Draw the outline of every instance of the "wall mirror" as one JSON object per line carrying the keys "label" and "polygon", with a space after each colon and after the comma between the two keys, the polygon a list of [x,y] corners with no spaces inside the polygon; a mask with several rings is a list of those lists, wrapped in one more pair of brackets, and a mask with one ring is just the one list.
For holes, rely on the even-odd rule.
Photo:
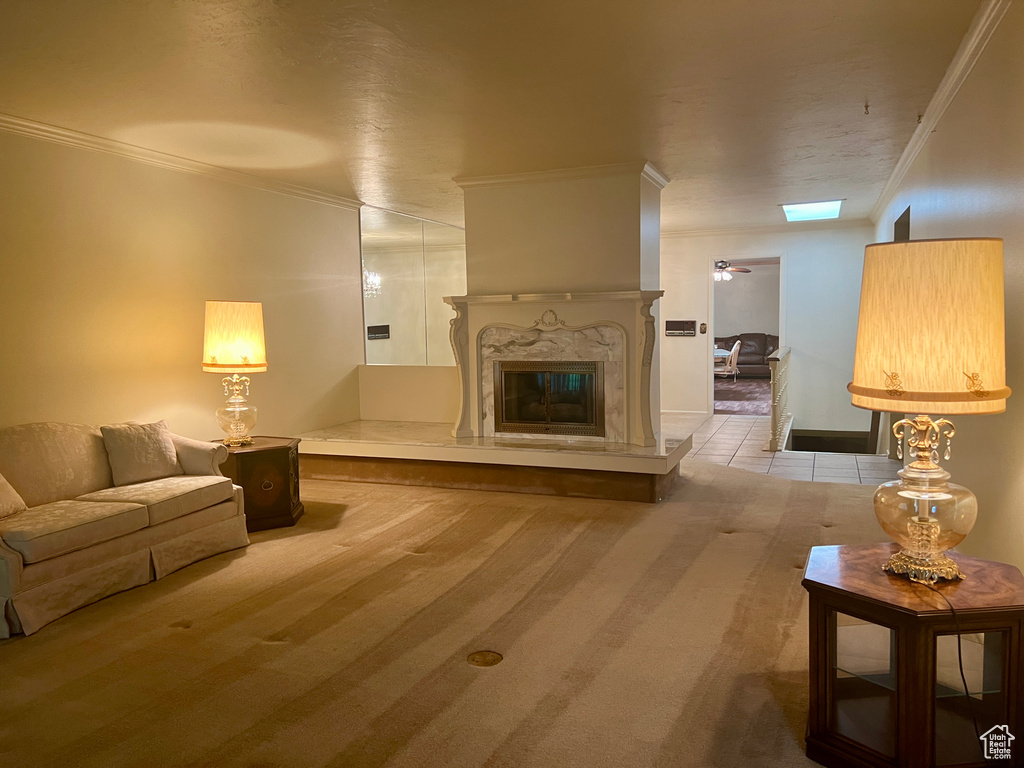
{"label": "wall mirror", "polygon": [[361,240],[363,281],[364,339],[367,364],[454,366],[455,362],[449,339],[450,321],[454,313],[443,301],[443,296],[464,295],[467,289],[465,233],[463,229],[371,207],[365,205],[361,210]]}

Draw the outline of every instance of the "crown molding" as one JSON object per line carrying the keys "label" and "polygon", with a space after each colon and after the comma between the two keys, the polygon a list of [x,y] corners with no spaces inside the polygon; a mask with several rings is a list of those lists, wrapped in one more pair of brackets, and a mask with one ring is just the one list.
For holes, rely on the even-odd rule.
{"label": "crown molding", "polygon": [[868,227],[874,229],[874,223],[866,218],[853,219],[827,220],[774,224],[757,226],[699,230],[686,230],[662,231],[661,238],[688,238],[725,236],[736,235],[743,236],[781,234],[792,234],[801,232],[824,231],[830,231],[840,229],[851,229]]}
{"label": "crown molding", "polygon": [[641,176],[656,185],[659,190],[663,189],[671,180],[663,174],[649,162],[644,165]]}
{"label": "crown molding", "polygon": [[509,174],[471,177],[456,177],[452,179],[461,189],[501,186],[511,184],[533,183],[637,174],[652,182],[662,189],[669,183],[669,179],[648,162],[631,162],[625,163]]}
{"label": "crown molding", "polygon": [[1013,0],[986,0],[979,9],[936,91],[921,118],[920,122],[870,213],[871,222],[877,223],[894,197],[898,188],[944,113],[971,72],[1011,4]]}
{"label": "crown molding", "polygon": [[210,177],[240,185],[300,198],[350,210],[359,210],[362,202],[324,192],[175,156],[113,140],[5,114],[0,114],[0,130],[68,146],[111,154],[154,166]]}

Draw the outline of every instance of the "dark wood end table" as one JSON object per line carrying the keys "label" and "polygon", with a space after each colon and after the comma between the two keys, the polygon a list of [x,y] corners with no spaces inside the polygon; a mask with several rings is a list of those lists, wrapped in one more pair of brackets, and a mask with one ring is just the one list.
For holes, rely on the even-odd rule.
{"label": "dark wood end table", "polygon": [[[941,596],[922,585],[881,570],[895,547],[894,543],[868,546],[822,546],[812,548],[802,582],[810,597],[809,634],[810,698],[806,752],[810,758],[830,768],[966,766],[1024,766],[1024,701],[1021,696],[1022,630],[1024,623],[1024,578],[1016,567],[953,553],[967,578],[959,582],[940,582],[935,586],[955,608],[955,616]],[[987,761],[983,750],[1003,744],[1010,733],[1009,757]],[[961,652],[969,696],[965,695],[958,658]]]}
{"label": "dark wood end table", "polygon": [[252,445],[233,447],[228,446],[228,457],[221,468],[222,472],[243,489],[246,526],[250,532],[292,525],[302,516],[304,509],[299,494],[298,451],[299,438],[289,438],[254,436]]}

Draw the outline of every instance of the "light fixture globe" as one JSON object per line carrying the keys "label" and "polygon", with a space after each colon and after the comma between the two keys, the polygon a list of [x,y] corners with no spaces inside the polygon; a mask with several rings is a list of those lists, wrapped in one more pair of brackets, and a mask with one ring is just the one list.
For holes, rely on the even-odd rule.
{"label": "light fixture globe", "polygon": [[713,273],[715,282],[724,281],[730,281],[734,278],[732,273],[748,273],[752,272],[749,268],[741,266],[733,266],[730,261],[721,260],[717,260],[714,265]]}
{"label": "light fixture globe", "polygon": [[853,380],[848,386],[854,406],[881,411],[915,414],[892,425],[902,459],[904,441],[912,462],[899,472],[900,480],[880,485],[874,496],[875,515],[885,532],[903,548],[883,567],[919,582],[965,578],[953,560],[944,554],[968,535],[977,517],[977,500],[970,490],[948,482],[949,473],[939,466],[941,448],[947,461],[955,428],[949,420],[926,415],[1002,413],[1011,390],[1005,385],[1005,358],[1002,240],[989,238],[955,240],[921,240],[870,245],[866,247]]}

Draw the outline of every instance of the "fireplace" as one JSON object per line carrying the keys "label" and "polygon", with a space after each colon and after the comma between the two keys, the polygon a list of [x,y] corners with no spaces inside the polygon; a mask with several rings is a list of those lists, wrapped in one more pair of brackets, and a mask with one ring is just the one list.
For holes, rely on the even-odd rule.
{"label": "fireplace", "polygon": [[517,361],[494,361],[495,415],[495,433],[502,432],[589,436],[604,436],[604,363],[600,361]]}
{"label": "fireplace", "polygon": [[[444,298],[456,311],[451,323],[450,337],[456,358],[460,394],[459,413],[452,435],[461,438],[519,435],[523,440],[538,439],[553,443],[623,443],[648,447],[658,444],[653,414],[661,413],[656,396],[656,324],[652,308],[662,291],[626,291],[578,294],[487,295]],[[570,373],[594,373],[592,395],[586,402],[587,423],[562,420],[557,413],[526,423],[509,405],[503,417],[504,396],[500,390],[502,374],[497,362],[531,363],[536,371],[558,372],[560,364],[587,364],[585,371],[575,367]],[[542,384],[535,376],[534,391],[539,392]]]}

